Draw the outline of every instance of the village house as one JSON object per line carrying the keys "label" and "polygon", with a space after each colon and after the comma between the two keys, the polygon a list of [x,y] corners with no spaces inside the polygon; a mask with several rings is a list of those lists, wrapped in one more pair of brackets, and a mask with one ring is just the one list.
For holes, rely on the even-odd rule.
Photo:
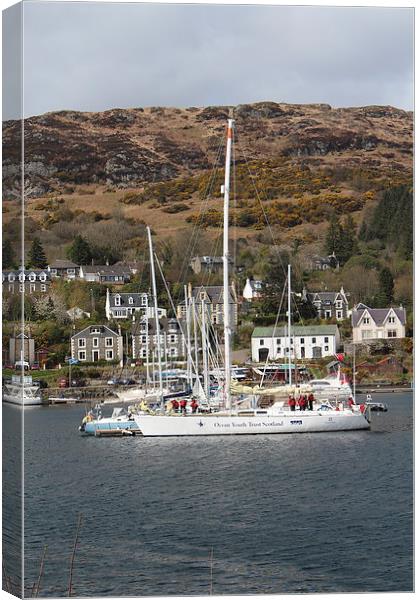
{"label": "village house", "polygon": [[26,364],[29,368],[33,366],[36,360],[35,353],[35,342],[30,332],[24,331],[17,332],[16,330],[9,340],[9,352],[8,363],[13,368],[18,362],[21,367]]}
{"label": "village house", "polygon": [[50,275],[47,270],[31,269],[25,269],[21,268],[16,270],[7,270],[2,272],[2,287],[4,295],[14,294],[23,292],[28,295],[39,293],[44,293],[48,291],[51,282]]}
{"label": "village house", "polygon": [[263,287],[263,282],[259,280],[255,280],[253,279],[247,278],[242,294],[244,300],[251,302],[254,300],[261,298]]}
{"label": "village house", "polygon": [[388,340],[405,338],[406,312],[402,305],[398,308],[370,308],[360,302],[352,311],[353,343],[357,343],[370,342],[380,340]]}
{"label": "village house", "polygon": [[[131,318],[138,313],[145,314],[150,318],[154,318],[154,308],[152,305],[152,300],[149,294],[145,292],[139,293],[112,293],[107,287],[107,292],[105,308],[105,312],[108,320],[115,319],[126,319]],[[166,316],[166,309],[160,308],[158,306],[158,316],[161,317]]]}
{"label": "village house", "polygon": [[69,260],[58,259],[53,262],[47,267],[49,273],[52,278],[56,277],[61,278],[68,280],[73,280],[77,277],[80,267],[75,263]]}
{"label": "village house", "polygon": [[318,317],[322,319],[335,319],[338,321],[345,319],[349,316],[349,306],[348,299],[342,286],[339,292],[330,292],[326,291],[316,292],[309,292],[304,288],[302,292],[302,299],[313,304],[318,313]]}
{"label": "village house", "polygon": [[[148,351],[150,360],[153,358],[156,363],[158,352],[157,348],[158,340],[156,333],[156,324],[155,319],[149,319],[143,318],[132,327],[132,355],[134,359],[146,360]],[[177,319],[173,318],[167,318],[166,316],[159,319],[159,339],[162,360],[169,359],[178,359],[186,355],[185,343],[183,333]]]}
{"label": "village house", "polygon": [[339,270],[339,263],[336,257],[334,252],[326,257],[316,255],[312,256],[310,263],[310,268],[315,271],[318,270],[325,270],[332,269]]}
{"label": "village house", "polygon": [[356,344],[381,340],[388,340],[404,338],[405,334],[406,315],[405,310],[401,305],[399,308],[370,308],[364,304],[360,303],[352,310],[351,317],[351,322],[353,329],[353,342]]}
{"label": "village house", "polygon": [[128,283],[131,279],[132,273],[129,267],[122,265],[83,265],[79,267],[79,278],[85,281],[104,284],[121,285]]}
{"label": "village house", "polygon": [[[223,257],[219,256],[197,256],[192,258],[190,262],[190,266],[195,274],[206,273],[221,273],[223,270]],[[228,263],[232,264],[232,260],[230,258]]]}
{"label": "village house", "polygon": [[[222,326],[224,323],[224,310],[223,303],[224,301],[223,286],[200,286],[192,288],[191,283],[188,286],[188,298],[193,299],[195,304],[198,317],[201,319],[201,306],[203,301],[207,311],[209,322],[214,325],[218,325]],[[238,322],[238,305],[236,293],[233,283],[229,288],[230,323],[233,330],[235,330]],[[177,317],[180,319],[186,319],[186,311],[185,300],[177,305]]]}
{"label": "village house", "polygon": [[116,360],[122,362],[123,358],[123,338],[120,331],[118,333],[112,330],[107,325],[91,325],[78,332],[71,337],[71,357],[81,362],[115,361]]}
{"label": "village house", "polygon": [[265,327],[256,327],[252,333],[251,344],[251,353],[253,362],[264,362],[268,359],[271,360],[288,359],[289,355],[294,359],[317,359],[335,355],[340,343],[340,335],[337,325],[326,325],[292,326],[290,341],[287,333],[287,329],[286,325],[282,325],[275,328],[273,326]]}

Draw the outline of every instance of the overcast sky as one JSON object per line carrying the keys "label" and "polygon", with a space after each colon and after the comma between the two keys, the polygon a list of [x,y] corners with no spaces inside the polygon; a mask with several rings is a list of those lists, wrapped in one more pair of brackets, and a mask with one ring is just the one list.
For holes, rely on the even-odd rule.
{"label": "overcast sky", "polygon": [[[384,104],[412,110],[413,103],[413,8],[245,6],[58,3],[29,2],[24,4],[25,41],[24,66],[26,116],[61,109],[97,111],[115,107],[153,106],[198,106],[245,103],[266,100],[302,103],[323,102],[336,106]],[[18,118],[16,104],[5,101],[3,118]]]}

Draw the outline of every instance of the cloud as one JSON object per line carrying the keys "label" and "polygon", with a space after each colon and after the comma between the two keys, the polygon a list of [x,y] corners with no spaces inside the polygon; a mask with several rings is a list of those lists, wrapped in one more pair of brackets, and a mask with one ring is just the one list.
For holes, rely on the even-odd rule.
{"label": "cloud", "polygon": [[413,108],[413,10],[401,8],[310,7],[222,5],[175,5],[31,2],[24,5],[25,27],[25,115],[64,109],[96,111],[114,107],[163,105],[170,106],[204,106],[214,104],[234,104],[265,100],[292,102],[324,102],[337,106],[388,104],[407,109]]}

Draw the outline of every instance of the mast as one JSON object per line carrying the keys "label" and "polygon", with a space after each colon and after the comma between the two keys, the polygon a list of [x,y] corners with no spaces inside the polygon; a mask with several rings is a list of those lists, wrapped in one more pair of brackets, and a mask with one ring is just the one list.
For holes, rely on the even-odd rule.
{"label": "mast", "polygon": [[192,388],[192,376],[191,353],[191,342],[190,319],[190,305],[187,291],[187,287],[185,284],[184,287],[185,304],[186,312],[185,311],[186,318],[186,334],[187,340],[186,338],[187,348],[187,378],[190,385]]}
{"label": "mast", "polygon": [[161,402],[163,404],[163,389],[162,372],[161,355],[160,334],[157,299],[156,282],[154,263],[153,248],[150,227],[147,226],[147,230],[149,245],[150,260],[151,270],[152,286],[154,306],[157,347],[158,368],[159,382],[159,391]]}
{"label": "mast", "polygon": [[146,294],[146,308],[145,317],[146,339],[146,391],[147,391],[149,380],[150,375],[149,374],[149,326],[148,305],[148,294]]}
{"label": "mast", "polygon": [[195,302],[195,298],[193,296],[192,301],[193,321],[193,325],[194,347],[194,352],[195,362],[196,376],[197,378],[198,372],[198,348],[197,327],[197,318]]}
{"label": "mast", "polygon": [[224,339],[225,361],[225,406],[229,411],[231,408],[231,397],[230,393],[231,375],[231,333],[230,318],[229,295],[229,205],[230,183],[230,169],[233,133],[234,120],[230,118],[228,120],[225,168],[225,177],[223,190],[224,196],[224,217],[223,240],[223,289],[224,311]]}
{"label": "mast", "polygon": [[205,307],[204,298],[201,302],[202,314],[202,349],[203,371],[203,378],[204,390],[206,398],[210,397],[209,396],[209,384],[208,361],[208,352],[207,329]]}
{"label": "mast", "polygon": [[356,401],[356,346],[354,342],[353,344],[353,399],[355,403]]}
{"label": "mast", "polygon": [[288,346],[289,350],[288,355],[288,381],[289,385],[292,385],[292,379],[291,356],[291,299],[291,266],[289,263],[288,268],[288,330],[287,328],[288,334]]}

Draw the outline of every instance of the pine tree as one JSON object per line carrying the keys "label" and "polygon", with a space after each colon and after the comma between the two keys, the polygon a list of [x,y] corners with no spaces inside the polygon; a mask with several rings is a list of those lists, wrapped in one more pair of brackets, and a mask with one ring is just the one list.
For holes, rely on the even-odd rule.
{"label": "pine tree", "polygon": [[353,218],[351,215],[347,215],[342,228],[342,233],[340,242],[339,259],[342,265],[354,255],[357,249],[356,232],[356,226]]}
{"label": "pine tree", "polygon": [[325,244],[325,249],[330,256],[334,252],[340,262],[341,247],[343,232],[342,226],[341,225],[336,214],[332,213],[326,235]]}
{"label": "pine tree", "polygon": [[90,247],[88,243],[81,235],[77,235],[74,240],[71,246],[68,248],[67,253],[68,258],[74,262],[79,265],[85,265],[89,264],[92,258],[92,252]]}
{"label": "pine tree", "polygon": [[380,271],[379,276],[380,294],[387,304],[392,303],[394,296],[394,280],[391,272],[389,268],[385,267]]}
{"label": "pine tree", "polygon": [[11,269],[15,268],[15,256],[13,248],[10,239],[4,239],[2,246],[2,265],[3,269]]}
{"label": "pine tree", "polygon": [[48,263],[42,244],[38,238],[34,238],[30,249],[28,255],[28,263],[30,267],[44,269],[47,267]]}

